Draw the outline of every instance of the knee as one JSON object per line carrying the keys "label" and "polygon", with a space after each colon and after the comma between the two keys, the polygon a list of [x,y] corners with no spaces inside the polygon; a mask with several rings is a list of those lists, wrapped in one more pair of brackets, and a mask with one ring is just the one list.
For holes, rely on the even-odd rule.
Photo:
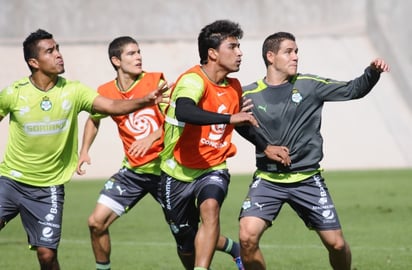
{"label": "knee", "polygon": [[105,231],[106,229],[103,223],[97,221],[95,217],[92,214],[88,219],[88,225],[90,232],[99,234]]}
{"label": "knee", "polygon": [[37,250],[37,255],[40,265],[44,266],[48,266],[56,264],[57,260],[57,250],[44,247],[38,247]]}
{"label": "knee", "polygon": [[241,247],[241,250],[246,252],[247,253],[257,249],[259,244],[259,241],[254,237],[248,234],[239,234],[239,243]]}
{"label": "knee", "polygon": [[350,248],[349,247],[348,243],[346,242],[344,238],[341,238],[337,240],[331,248],[334,250],[332,251],[339,252],[343,252]]}
{"label": "knee", "polygon": [[239,232],[239,243],[243,251],[249,252],[258,248],[259,242],[259,238],[257,233],[254,233],[241,226]]}
{"label": "knee", "polygon": [[259,218],[251,217],[244,217],[240,219],[239,234],[239,240],[241,247],[242,256],[247,256],[248,254],[252,254],[256,253],[259,249],[259,241],[267,227],[267,222]]}
{"label": "knee", "polygon": [[336,237],[334,240],[326,243],[326,246],[330,253],[331,252],[344,252],[349,249],[349,245],[348,244],[343,237]]}

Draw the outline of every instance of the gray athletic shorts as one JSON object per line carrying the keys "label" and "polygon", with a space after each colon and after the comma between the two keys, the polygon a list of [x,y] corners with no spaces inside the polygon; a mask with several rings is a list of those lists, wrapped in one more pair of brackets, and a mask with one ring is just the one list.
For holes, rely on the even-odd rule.
{"label": "gray athletic shorts", "polygon": [[102,204],[108,207],[119,216],[125,213],[134,207],[148,192],[154,199],[160,203],[160,176],[149,174],[138,174],[126,168],[121,168],[118,173],[114,174],[111,178],[107,180],[103,188],[100,193],[98,203]]}
{"label": "gray athletic shorts", "polygon": [[249,187],[249,192],[243,203],[240,214],[240,218],[248,216],[252,216],[261,218],[267,221],[270,227],[272,221],[276,219],[284,203],[288,203],[304,222],[309,229],[320,230],[331,230],[340,229],[341,227],[336,210],[323,178],[320,174],[316,174],[298,183],[274,183],[254,176],[253,181]]}
{"label": "gray athletic shorts", "polygon": [[57,249],[60,241],[61,235],[62,214],[65,194],[63,185],[46,187],[37,187],[23,184],[0,175],[0,218],[7,223],[19,214],[21,218],[23,226],[27,234],[30,248],[41,247],[45,247],[53,249]]}
{"label": "gray athletic shorts", "polygon": [[230,175],[227,169],[224,170],[218,170],[207,173],[194,180],[193,182],[186,182],[180,181],[164,173],[161,174],[162,182],[161,187],[162,199],[167,222],[168,222],[175,237],[179,234],[182,228],[186,229],[190,228],[193,232],[197,232],[199,220],[199,213],[198,206],[207,199],[212,198],[216,199],[221,206],[227,194],[230,180]]}

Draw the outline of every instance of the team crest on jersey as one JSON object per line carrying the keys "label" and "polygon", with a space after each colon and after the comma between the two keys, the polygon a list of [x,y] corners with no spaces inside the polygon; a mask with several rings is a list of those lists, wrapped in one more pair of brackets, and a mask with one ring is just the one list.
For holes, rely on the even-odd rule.
{"label": "team crest on jersey", "polygon": [[49,98],[50,97],[45,96],[42,100],[40,106],[43,111],[49,111],[52,107],[52,103]]}
{"label": "team crest on jersey", "polygon": [[294,103],[299,104],[302,100],[303,99],[302,96],[297,89],[293,89],[292,92],[292,96],[291,98]]}

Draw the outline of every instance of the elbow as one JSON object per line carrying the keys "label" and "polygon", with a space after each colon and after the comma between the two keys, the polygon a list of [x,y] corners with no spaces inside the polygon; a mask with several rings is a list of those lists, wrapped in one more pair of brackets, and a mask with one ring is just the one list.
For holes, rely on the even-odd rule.
{"label": "elbow", "polygon": [[177,106],[176,108],[175,115],[177,120],[182,122],[186,122],[187,121],[186,114],[185,115],[184,110],[180,109]]}

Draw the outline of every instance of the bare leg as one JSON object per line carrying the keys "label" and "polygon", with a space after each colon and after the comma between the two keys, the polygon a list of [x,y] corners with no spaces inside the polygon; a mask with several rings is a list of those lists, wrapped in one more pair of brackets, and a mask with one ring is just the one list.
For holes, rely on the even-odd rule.
{"label": "bare leg", "polygon": [[317,231],[317,232],[328,251],[329,255],[329,260],[331,265],[334,270],[350,270],[351,266],[351,253],[349,245],[345,240],[343,236],[342,230],[328,230],[326,231]]}
{"label": "bare leg", "polygon": [[44,247],[37,247],[37,255],[41,270],[60,270],[60,268],[57,256],[57,250]]}
{"label": "bare leg", "polygon": [[263,255],[260,249],[259,244],[260,239],[267,227],[266,222],[260,218],[254,217],[244,217],[240,219],[240,228],[239,235],[241,250],[241,256],[245,269],[250,270],[262,270],[266,269],[266,266]]}
{"label": "bare leg", "polygon": [[200,206],[200,215],[202,223],[196,235],[195,242],[195,248],[196,252],[195,261],[195,266],[200,267],[209,268],[214,254],[219,237],[220,233],[220,227],[219,220],[220,208],[218,202],[214,199],[206,199]]}
{"label": "bare leg", "polygon": [[5,227],[6,222],[1,218],[0,219],[0,230]]}
{"label": "bare leg", "polygon": [[94,254],[96,262],[106,263],[110,261],[111,247],[110,236],[108,228],[118,217],[112,210],[105,206],[101,204],[97,204],[93,212],[90,216],[88,220],[88,224],[90,233],[92,247]]}

